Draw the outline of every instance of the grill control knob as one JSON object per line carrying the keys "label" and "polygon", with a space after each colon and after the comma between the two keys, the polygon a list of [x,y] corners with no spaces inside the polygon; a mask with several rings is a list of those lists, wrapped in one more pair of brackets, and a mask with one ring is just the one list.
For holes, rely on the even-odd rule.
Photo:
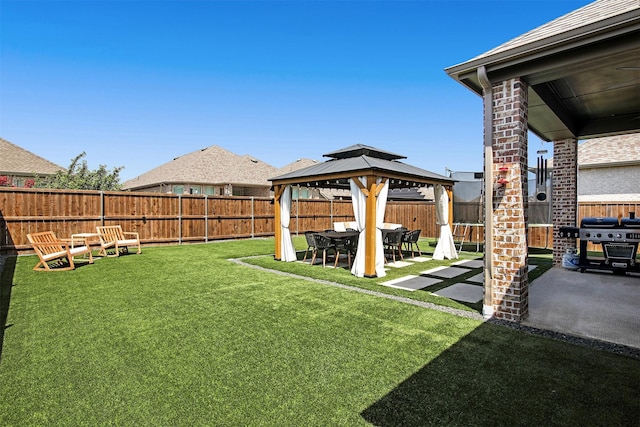
{"label": "grill control knob", "polygon": [[608,236],[609,238],[613,238],[613,234],[609,233]]}
{"label": "grill control knob", "polygon": [[622,236],[619,232],[617,235],[616,233],[616,238],[620,238],[618,239],[622,238]]}
{"label": "grill control knob", "polygon": [[584,235],[588,238],[591,237],[591,233],[588,232]]}
{"label": "grill control knob", "polygon": [[602,238],[601,234],[602,233],[597,233],[596,237],[600,238],[601,236]]}

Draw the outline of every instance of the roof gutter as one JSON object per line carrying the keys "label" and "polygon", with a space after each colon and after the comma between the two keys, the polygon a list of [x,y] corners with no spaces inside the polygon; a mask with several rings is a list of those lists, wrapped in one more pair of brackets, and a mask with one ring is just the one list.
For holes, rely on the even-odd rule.
{"label": "roof gutter", "polygon": [[483,317],[488,318],[493,317],[494,311],[492,296],[493,279],[492,268],[493,244],[493,146],[493,94],[492,85],[488,77],[484,66],[480,66],[477,70],[478,79],[483,88],[484,114],[484,190],[485,197],[484,208],[485,236],[484,261],[484,286]]}

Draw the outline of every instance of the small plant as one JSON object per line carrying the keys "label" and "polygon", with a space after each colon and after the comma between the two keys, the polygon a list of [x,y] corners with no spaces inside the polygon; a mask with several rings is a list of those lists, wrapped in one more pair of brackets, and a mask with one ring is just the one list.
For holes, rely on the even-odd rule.
{"label": "small plant", "polygon": [[8,186],[9,184],[9,180],[8,176],[4,175],[0,176],[0,186]]}

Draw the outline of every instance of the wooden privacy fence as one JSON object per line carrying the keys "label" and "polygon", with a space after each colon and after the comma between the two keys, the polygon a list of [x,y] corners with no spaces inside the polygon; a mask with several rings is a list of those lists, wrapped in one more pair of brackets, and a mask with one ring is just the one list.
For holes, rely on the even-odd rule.
{"label": "wooden privacy fence", "polygon": [[[55,190],[16,188],[0,188],[0,249],[4,254],[31,250],[26,234],[52,229],[58,236],[67,237],[74,233],[95,232],[96,226],[120,224],[124,230],[138,232],[143,244],[175,244],[205,242],[215,240],[274,236],[274,206],[271,198],[188,195],[113,191],[109,192],[73,190]],[[308,230],[322,230],[332,228],[333,222],[354,220],[351,200],[294,200],[292,204],[290,229],[293,236]],[[400,223],[410,229],[422,229],[421,236],[434,238],[439,235],[434,202],[416,201],[390,201],[385,212],[385,222]],[[640,214],[640,203],[579,203],[579,220],[585,216],[601,217],[605,216],[616,217],[620,214],[626,217],[631,211]],[[549,248],[553,247],[553,229],[548,225],[529,226],[529,246]],[[483,227],[471,228],[467,241],[474,243],[484,241]]]}
{"label": "wooden privacy fence", "polygon": [[[215,240],[274,236],[274,204],[271,198],[165,194],[137,192],[27,189],[23,188],[0,188],[0,251],[5,252],[21,252],[31,248],[26,237],[28,233],[51,230],[59,236],[67,237],[74,233],[95,232],[96,226],[120,224],[125,231],[138,231],[143,244],[175,244],[205,242]],[[292,204],[290,229],[293,235],[309,230],[323,230],[332,228],[334,221],[353,221],[352,201],[294,200]],[[410,229],[420,228],[425,236],[436,236],[435,207],[431,201],[388,202],[384,221],[404,224]]]}

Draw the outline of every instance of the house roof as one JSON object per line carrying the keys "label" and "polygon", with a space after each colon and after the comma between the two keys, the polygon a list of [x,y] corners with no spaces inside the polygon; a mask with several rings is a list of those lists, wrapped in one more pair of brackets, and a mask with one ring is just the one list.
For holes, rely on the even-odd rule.
{"label": "house roof", "polygon": [[319,163],[319,161],[311,159],[305,158],[301,158],[280,168],[276,171],[276,175],[283,175],[295,171],[314,165]]}
{"label": "house roof", "polygon": [[[583,169],[597,167],[607,167],[625,165],[640,165],[640,133],[620,135],[587,140],[578,144],[578,155],[577,160],[579,169]],[[553,169],[553,156],[546,159],[548,169]],[[536,166],[530,166],[528,171],[535,172]]]}
{"label": "house roof", "polygon": [[394,160],[388,160],[390,154],[395,158],[403,158],[405,157],[367,146],[365,150],[361,150],[362,146],[353,146],[324,155],[334,158],[327,161],[271,178],[272,182],[282,184],[305,184],[311,186],[329,188],[348,188],[348,178],[355,175],[363,175],[374,174],[398,179],[391,179],[391,188],[398,188],[410,186],[414,183],[419,184],[435,183],[446,184],[451,184],[456,181],[447,177],[410,165]]}
{"label": "house roof", "polygon": [[52,175],[59,171],[64,171],[64,168],[31,152],[16,145],[0,137],[0,174],[5,175]]}
{"label": "house roof", "polygon": [[[636,10],[640,7],[638,0],[599,0],[573,11],[510,40],[472,59],[476,60],[500,55],[526,46],[530,50],[542,47],[553,41],[554,36],[563,39],[568,37],[581,35],[580,28],[596,25],[600,22]],[[565,42],[566,40],[556,40],[555,42]]]}
{"label": "house roof", "polygon": [[[547,142],[569,138],[586,139],[640,131],[640,82],[637,77],[640,66],[640,0],[598,0],[528,32],[467,61],[445,69],[449,75],[479,95],[484,94],[480,79],[485,77],[492,84],[514,78],[521,78],[528,83],[528,128]],[[486,22],[488,29],[494,23]]]}
{"label": "house roof", "polygon": [[631,134],[600,138],[586,141],[578,145],[578,165],[580,168],[587,167],[604,166],[605,165],[609,166],[625,164],[640,164],[640,133]]}
{"label": "house roof", "polygon": [[226,184],[261,187],[269,187],[268,177],[273,175],[278,169],[249,155],[238,155],[215,145],[180,156],[141,175],[123,183],[123,189],[135,189],[146,188],[163,183],[184,183],[217,185]]}

